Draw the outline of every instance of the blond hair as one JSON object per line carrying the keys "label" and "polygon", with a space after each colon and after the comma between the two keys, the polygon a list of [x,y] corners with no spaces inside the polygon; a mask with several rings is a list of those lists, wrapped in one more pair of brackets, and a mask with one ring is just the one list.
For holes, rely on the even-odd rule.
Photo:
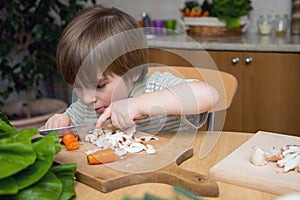
{"label": "blond hair", "polygon": [[[138,24],[134,18],[127,14],[115,8],[107,8],[100,5],[89,7],[78,13],[70,23],[64,30],[58,45],[57,54],[57,61],[58,69],[62,75],[63,78],[67,83],[74,84],[79,69],[85,59],[92,50],[99,44],[108,38],[123,32],[133,30],[139,28]],[[148,61],[148,53],[147,48],[138,48],[119,56],[109,64],[103,73],[104,76],[112,73],[121,76],[137,66],[145,66]],[[147,72],[147,67],[138,68],[139,80],[143,78]],[[125,41],[122,43],[134,43],[134,41]],[[141,39],[134,36],[136,40]],[[143,33],[142,38],[145,40]]]}

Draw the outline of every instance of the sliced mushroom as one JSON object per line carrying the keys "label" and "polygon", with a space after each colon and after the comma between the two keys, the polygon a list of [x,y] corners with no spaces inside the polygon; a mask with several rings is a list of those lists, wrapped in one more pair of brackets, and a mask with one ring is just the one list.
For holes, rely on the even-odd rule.
{"label": "sliced mushroom", "polygon": [[266,157],[267,161],[274,162],[278,161],[278,160],[282,159],[281,151],[277,148],[276,147],[272,147],[271,149],[266,152]]}
{"label": "sliced mushroom", "polygon": [[253,146],[251,153],[250,160],[254,165],[261,166],[265,165],[269,162],[266,159],[266,154],[263,149],[260,148],[256,146]]}
{"label": "sliced mushroom", "polygon": [[288,154],[284,157],[283,158],[283,159],[277,161],[277,163],[276,163],[278,167],[283,168],[281,167],[285,167],[283,166],[298,155],[300,154],[297,152],[296,153],[292,153]]}
{"label": "sliced mushroom", "polygon": [[122,156],[128,153],[136,153],[141,151],[145,151],[149,154],[150,153],[155,153],[156,151],[154,147],[150,145],[146,147],[144,143],[148,142],[151,140],[157,140],[159,139],[155,137],[151,135],[152,136],[147,136],[137,137],[134,135],[135,129],[133,128],[129,129],[127,133],[130,133],[128,134],[127,134],[122,131],[118,129],[105,129],[101,128],[103,129],[96,129],[92,132],[86,136],[85,140],[88,142],[95,144],[98,148],[110,148],[114,149],[115,153],[120,156]]}
{"label": "sliced mushroom", "polygon": [[297,155],[291,159],[287,162],[286,163],[284,166],[283,172],[287,172],[291,170],[294,170],[300,163],[300,153],[297,154],[299,155]]}

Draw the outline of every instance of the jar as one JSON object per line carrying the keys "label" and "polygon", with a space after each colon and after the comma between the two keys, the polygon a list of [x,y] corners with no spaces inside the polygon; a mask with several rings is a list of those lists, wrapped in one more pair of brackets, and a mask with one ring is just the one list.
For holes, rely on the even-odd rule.
{"label": "jar", "polygon": [[275,20],[275,31],[276,35],[285,35],[287,31],[288,27],[288,21],[289,23],[288,17],[289,16],[285,15],[281,17],[278,15],[276,15]]}
{"label": "jar", "polygon": [[273,25],[273,21],[271,17],[271,15],[263,16],[262,15],[259,17],[258,24],[258,29],[260,34],[263,35],[270,35],[272,31]]}

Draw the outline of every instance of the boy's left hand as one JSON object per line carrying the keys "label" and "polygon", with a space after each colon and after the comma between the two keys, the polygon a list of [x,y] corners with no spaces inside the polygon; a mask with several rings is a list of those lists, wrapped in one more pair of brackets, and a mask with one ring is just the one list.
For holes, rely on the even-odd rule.
{"label": "boy's left hand", "polygon": [[134,125],[135,124],[134,119],[135,119],[140,116],[139,115],[139,110],[138,106],[134,101],[134,99],[130,98],[129,99],[125,99],[117,101],[111,103],[109,107],[107,107],[105,111],[101,114],[97,121],[96,127],[101,127],[106,120],[110,118],[111,122],[112,125],[123,130]]}

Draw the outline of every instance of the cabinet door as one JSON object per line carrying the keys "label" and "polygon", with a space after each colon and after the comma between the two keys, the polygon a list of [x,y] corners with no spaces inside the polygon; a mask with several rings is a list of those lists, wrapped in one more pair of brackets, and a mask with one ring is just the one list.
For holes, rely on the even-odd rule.
{"label": "cabinet door", "polygon": [[252,62],[243,66],[243,130],[246,131],[254,132],[262,130],[296,135],[300,135],[300,123],[299,119],[300,107],[300,54],[284,53],[255,53],[247,52],[243,53],[243,59],[251,56]]}
{"label": "cabinet door", "polygon": [[229,73],[233,75],[237,78],[238,84],[238,88],[235,96],[231,106],[226,112],[226,115],[225,122],[223,130],[230,131],[243,131],[243,109],[242,102],[243,82],[243,73],[242,69],[243,65],[242,60],[242,54],[241,52],[221,51],[208,51],[209,55],[210,55],[220,71],[224,71]]}
{"label": "cabinet door", "polygon": [[[241,96],[242,88],[242,74],[241,59],[242,53],[240,52],[209,51],[184,50],[170,49],[150,49],[149,54],[149,63],[158,63],[167,65],[182,66],[194,66],[206,68],[211,68],[215,69],[217,67],[219,70],[231,73],[237,78],[239,85],[236,95],[232,104],[230,108],[226,111],[226,115],[223,130],[232,131],[243,131],[242,122],[242,94]],[[216,120],[223,119],[224,113],[216,113]],[[232,63],[232,59],[237,58],[241,60],[235,64]]]}
{"label": "cabinet door", "polygon": [[[193,64],[197,66],[204,67],[217,66],[219,70],[231,73],[238,79],[238,89],[232,105],[226,112],[226,118],[223,130],[232,131],[256,132],[261,130],[296,135],[300,135],[300,123],[299,119],[300,107],[300,53],[276,53],[254,52],[215,51],[208,51],[209,57],[204,51],[182,50],[166,50],[155,49],[150,51],[150,62],[172,65],[193,66]],[[246,63],[246,58],[252,58],[251,63]],[[234,63],[237,58],[239,61]]]}

